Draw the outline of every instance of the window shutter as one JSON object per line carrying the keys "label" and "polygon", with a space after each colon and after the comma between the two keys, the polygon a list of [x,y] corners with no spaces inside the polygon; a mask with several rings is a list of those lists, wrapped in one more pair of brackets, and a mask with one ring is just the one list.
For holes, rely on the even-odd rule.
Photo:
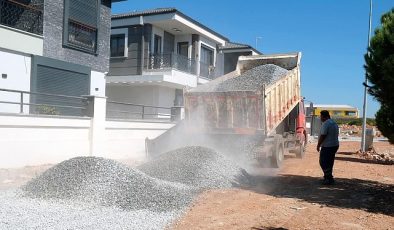
{"label": "window shutter", "polygon": [[[75,96],[79,97],[82,95],[89,95],[90,80],[88,74],[85,74],[43,65],[37,65],[36,88],[32,91],[40,93],[45,93],[59,95]],[[69,106],[78,107],[83,106],[82,101],[76,99],[72,99],[61,97],[37,95],[32,94],[30,98],[31,102],[35,104],[40,104],[49,105],[49,107],[53,107],[60,115],[82,116],[83,114],[81,109],[52,106],[51,105]],[[37,109],[38,107],[31,107]]]}
{"label": "window shutter", "polygon": [[98,4],[97,0],[69,0],[69,17],[73,20],[77,21],[92,27],[97,28],[97,22]]}
{"label": "window shutter", "polygon": [[98,20],[100,6],[98,0],[65,0],[64,31],[63,30],[64,36],[64,45],[76,49],[93,54],[97,52]]}
{"label": "window shutter", "polygon": [[38,65],[37,67],[36,92],[45,93],[65,95],[74,96],[89,95],[89,76],[86,74],[64,70],[48,66]]}

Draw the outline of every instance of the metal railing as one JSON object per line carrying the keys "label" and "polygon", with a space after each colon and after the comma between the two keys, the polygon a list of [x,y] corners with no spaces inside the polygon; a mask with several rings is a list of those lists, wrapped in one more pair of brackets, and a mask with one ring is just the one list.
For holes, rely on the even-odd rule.
{"label": "metal railing", "polygon": [[163,120],[167,120],[174,121],[179,119],[180,115],[180,111],[182,107],[166,107],[138,104],[121,102],[111,101],[107,101],[106,116],[109,119],[142,119]]}
{"label": "metal railing", "polygon": [[97,36],[97,29],[93,27],[86,25],[74,20],[70,19],[69,18],[68,27],[68,45],[76,46],[77,47],[88,51],[89,52],[95,52],[96,50]]}
{"label": "metal railing", "polygon": [[146,63],[146,69],[148,70],[152,70],[167,69],[172,68],[192,74],[196,75],[197,73],[197,69],[196,60],[192,59],[189,59],[189,58],[185,56],[172,53],[165,53],[161,54],[153,54],[149,55],[149,57]]}
{"label": "metal railing", "polygon": [[43,0],[39,1],[36,1],[36,4],[26,4],[26,1],[16,0],[0,0],[0,24],[21,30],[40,35],[44,34],[43,33]]}
{"label": "metal railing", "polygon": [[74,96],[40,93],[16,90],[4,89],[0,89],[0,112],[7,113],[33,114],[54,115],[79,116],[87,116],[87,98]]}

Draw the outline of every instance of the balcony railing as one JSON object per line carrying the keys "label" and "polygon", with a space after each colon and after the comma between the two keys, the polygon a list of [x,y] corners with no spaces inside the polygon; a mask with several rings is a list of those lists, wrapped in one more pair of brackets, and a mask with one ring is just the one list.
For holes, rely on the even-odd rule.
{"label": "balcony railing", "polygon": [[160,120],[164,120],[177,121],[181,119],[183,107],[179,106],[169,107],[156,106],[140,104],[110,101],[108,99],[106,109],[106,118],[109,119],[141,119]]}
{"label": "balcony railing", "polygon": [[196,62],[194,59],[190,59],[182,55],[174,54],[175,53],[170,53],[168,54],[151,54],[148,59],[146,63],[147,63],[146,69],[149,70],[171,69],[175,69],[186,72],[192,74],[197,75],[197,67]]}
{"label": "balcony railing", "polygon": [[40,35],[44,34],[43,33],[43,0],[39,1],[35,1],[35,3],[25,4],[31,1],[15,0],[0,0],[0,24],[21,30]]}

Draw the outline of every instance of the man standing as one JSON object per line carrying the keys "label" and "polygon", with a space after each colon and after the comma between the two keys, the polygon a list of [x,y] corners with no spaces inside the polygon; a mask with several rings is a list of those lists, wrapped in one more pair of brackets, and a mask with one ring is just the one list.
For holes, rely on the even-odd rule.
{"label": "man standing", "polygon": [[333,174],[332,176],[335,155],[339,147],[339,139],[338,141],[339,130],[337,124],[331,119],[328,111],[324,110],[320,112],[320,118],[323,123],[320,132],[320,134],[317,146],[317,150],[320,154],[319,162],[324,174],[324,179],[322,183],[325,185],[330,185],[334,183]]}

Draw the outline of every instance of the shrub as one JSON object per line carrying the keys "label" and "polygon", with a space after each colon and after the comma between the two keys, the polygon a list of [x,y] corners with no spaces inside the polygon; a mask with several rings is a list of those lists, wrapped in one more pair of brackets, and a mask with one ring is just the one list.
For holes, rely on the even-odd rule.
{"label": "shrub", "polygon": [[55,107],[46,105],[41,105],[36,108],[36,112],[37,114],[54,115],[60,115],[60,114],[56,109]]}

